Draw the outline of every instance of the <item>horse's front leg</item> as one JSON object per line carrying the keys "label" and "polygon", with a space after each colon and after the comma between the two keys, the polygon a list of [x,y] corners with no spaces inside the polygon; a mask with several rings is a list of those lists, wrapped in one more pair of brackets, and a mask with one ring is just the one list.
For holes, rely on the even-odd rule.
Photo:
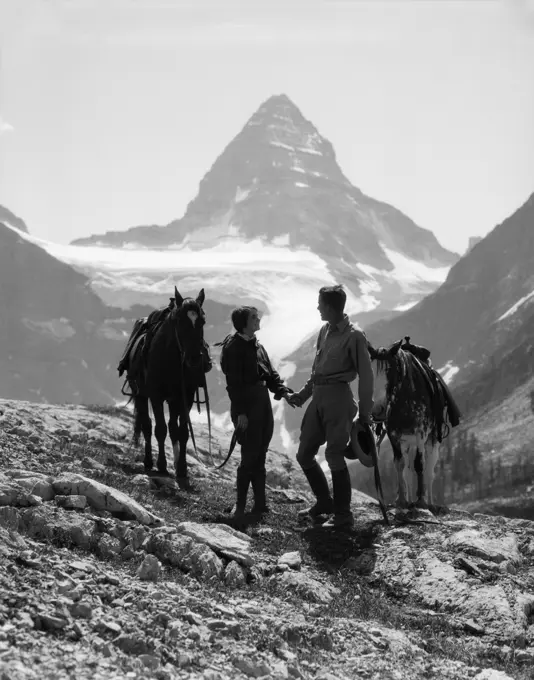
{"label": "horse's front leg", "polygon": [[139,437],[139,430],[142,431],[145,443],[144,448],[144,466],[145,472],[150,472],[153,466],[152,449],[152,425],[149,410],[149,401],[147,396],[135,396],[135,428],[134,437]]}
{"label": "horse's front leg", "polygon": [[394,455],[394,460],[397,476],[397,493],[395,502],[396,508],[406,508],[408,504],[407,499],[407,490],[405,476],[405,466],[406,462],[404,453],[400,444],[394,437],[389,436]]}
{"label": "horse's front leg", "polygon": [[423,474],[424,476],[424,487],[422,495],[426,507],[432,508],[434,506],[433,499],[433,487],[435,468],[439,455],[439,451],[440,445],[436,438],[430,435],[425,444],[425,462]]}
{"label": "horse's front leg", "polygon": [[[189,488],[190,484],[188,478],[187,453],[187,444],[189,437],[188,421],[189,411],[181,407],[181,403],[177,400],[172,400],[169,404],[169,431],[173,447],[174,463],[176,479],[181,488]],[[190,408],[189,401],[186,406]]]}
{"label": "horse's front leg", "polygon": [[165,442],[167,434],[167,428],[165,420],[164,405],[164,401],[161,399],[151,399],[151,402],[155,420],[155,434],[158,445],[158,456],[157,467],[159,473],[166,474],[167,472],[167,466],[165,450]]}

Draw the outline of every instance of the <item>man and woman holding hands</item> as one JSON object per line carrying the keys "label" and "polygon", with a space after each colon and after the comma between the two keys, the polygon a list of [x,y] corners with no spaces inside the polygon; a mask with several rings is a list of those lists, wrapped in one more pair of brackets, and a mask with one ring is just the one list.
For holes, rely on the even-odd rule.
{"label": "man and woman holding hands", "polygon": [[[274,423],[269,391],[273,393],[275,400],[285,399],[291,407],[301,407],[311,398],[302,420],[297,459],[316,498],[316,504],[298,514],[319,521],[322,516],[332,516],[322,526],[329,529],[350,528],[354,522],[351,510],[351,481],[345,458],[345,452],[349,443],[355,414],[362,424],[370,423],[373,405],[374,377],[365,335],[352,324],[345,313],[346,293],[341,285],[320,288],[317,308],[324,323],[318,334],[315,356],[310,377],[302,389],[296,393],[287,387],[271,363],[265,349],[258,341],[255,334],[260,329],[260,317],[255,307],[239,307],[232,312],[232,322],[236,332],[222,343],[221,368],[225,375],[231,404],[231,415],[241,447],[241,461],[237,471],[237,498],[234,518],[238,522],[243,519],[249,487],[253,486],[254,502],[252,513],[268,513],[265,491],[265,464],[267,451],[273,434]],[[332,473],[333,498],[326,477],[316,458],[319,448],[326,443],[325,458]],[[359,376],[357,406],[349,384]]]}

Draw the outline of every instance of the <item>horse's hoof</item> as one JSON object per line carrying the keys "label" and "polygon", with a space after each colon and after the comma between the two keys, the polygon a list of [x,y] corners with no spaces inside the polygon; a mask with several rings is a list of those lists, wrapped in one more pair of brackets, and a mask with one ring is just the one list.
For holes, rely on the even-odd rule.
{"label": "horse's hoof", "polygon": [[176,476],[176,481],[180,489],[187,491],[192,491],[194,488],[190,481],[188,477],[184,477]]}
{"label": "horse's hoof", "polygon": [[163,476],[169,476],[169,473],[167,467],[160,467],[159,464],[157,468],[158,474],[159,474]]}

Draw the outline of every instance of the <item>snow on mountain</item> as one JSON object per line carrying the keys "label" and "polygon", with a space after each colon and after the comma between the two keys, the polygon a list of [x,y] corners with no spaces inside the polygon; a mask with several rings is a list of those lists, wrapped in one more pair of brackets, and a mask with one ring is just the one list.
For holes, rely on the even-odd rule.
{"label": "snow on mountain", "polygon": [[[311,366],[307,352],[301,350],[317,332],[321,323],[316,308],[319,287],[336,283],[344,284],[348,294],[347,311],[358,324],[397,315],[407,305],[414,305],[437,288],[459,256],[443,248],[430,230],[421,228],[395,207],[371,198],[350,183],[339,166],[331,143],[325,139],[287,96],[279,94],[263,102],[201,180],[197,196],[191,201],[182,217],[164,226],[149,225],[77,239],[69,245],[54,244],[20,233],[54,257],[87,276],[93,291],[108,305],[127,311],[137,305],[157,307],[165,304],[176,283],[183,294],[195,294],[204,286],[215,320],[206,326],[206,337],[210,345],[221,339],[222,333],[231,331],[229,316],[231,305],[255,304],[264,315],[259,336],[283,374],[302,376]],[[221,374],[211,373],[218,397],[211,400],[222,416],[228,405]],[[277,405],[278,432],[284,433],[283,405]]]}
{"label": "snow on mountain", "polygon": [[333,147],[285,94],[266,99],[216,160],[199,185],[198,195],[188,206],[184,216],[164,226],[137,227],[121,232],[109,232],[74,241],[69,250],[54,250],[58,258],[64,259],[90,276],[93,288],[110,304],[127,306],[134,301],[152,302],[177,276],[188,291],[204,284],[208,295],[229,304],[254,301],[264,312],[262,338],[276,358],[284,358],[320,326],[315,304],[319,286],[343,282],[348,292],[348,312],[354,316],[375,311],[378,319],[403,305],[414,304],[444,281],[448,270],[459,256],[443,248],[429,230],[422,229],[397,209],[366,196],[348,181],[338,164]]}

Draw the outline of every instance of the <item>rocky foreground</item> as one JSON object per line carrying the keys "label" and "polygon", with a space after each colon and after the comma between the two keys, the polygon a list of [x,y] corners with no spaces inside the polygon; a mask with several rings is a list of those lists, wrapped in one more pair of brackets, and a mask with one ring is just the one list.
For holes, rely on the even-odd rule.
{"label": "rocky foreground", "polygon": [[[355,531],[335,536],[297,522],[297,511],[308,494],[303,479],[287,457],[273,452],[269,461],[269,499],[274,512],[242,533],[230,527],[229,514],[234,498],[236,455],[222,471],[213,471],[191,458],[191,473],[196,489],[189,493],[176,489],[173,480],[143,475],[137,452],[130,450],[131,422],[127,411],[75,406],[55,406],[0,400],[0,680],[38,679],[201,678],[212,680],[236,678],[374,678],[382,680],[416,678],[496,680],[533,678],[534,661],[534,522],[449,510],[402,513],[390,510],[391,526],[384,526],[376,502],[362,494],[354,493]],[[196,427],[202,459],[208,465],[206,431]],[[219,432],[212,448],[226,450],[229,436]]]}

